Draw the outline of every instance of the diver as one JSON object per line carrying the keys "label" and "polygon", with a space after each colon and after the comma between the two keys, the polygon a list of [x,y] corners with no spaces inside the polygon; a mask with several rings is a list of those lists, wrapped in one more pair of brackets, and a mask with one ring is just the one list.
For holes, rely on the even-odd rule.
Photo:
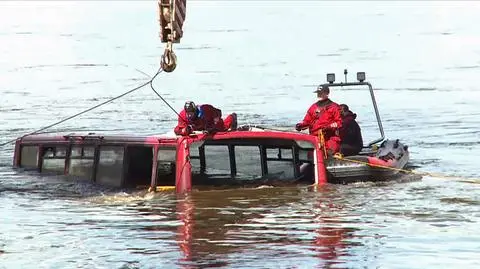
{"label": "diver", "polygon": [[177,126],[174,129],[175,134],[185,136],[197,131],[204,131],[211,134],[216,132],[233,131],[237,129],[237,117],[236,113],[229,114],[223,121],[222,116],[222,111],[209,104],[196,105],[193,101],[187,101],[184,106],[184,108],[179,114]]}

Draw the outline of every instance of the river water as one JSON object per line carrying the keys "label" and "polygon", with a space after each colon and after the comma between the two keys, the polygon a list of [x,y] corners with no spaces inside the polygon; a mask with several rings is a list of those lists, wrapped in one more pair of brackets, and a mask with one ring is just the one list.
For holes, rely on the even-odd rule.
{"label": "river water", "polygon": [[[125,192],[33,173],[21,173],[11,168],[13,145],[4,146],[0,153],[0,268],[325,268],[478,268],[480,264],[480,186],[480,169],[476,162],[480,154],[480,122],[478,73],[480,69],[480,4],[476,2],[358,2],[216,1],[189,1],[183,42],[174,46],[179,62],[174,73],[161,73],[154,83],[155,88],[178,111],[186,99],[218,106],[226,113],[238,112],[240,124],[251,123],[286,128],[298,122],[314,99],[312,92],[317,85],[324,82],[326,72],[336,72],[337,80],[343,80],[343,69],[349,69],[349,80],[354,80],[356,71],[364,71],[376,90],[376,95],[387,138],[397,138],[410,146],[412,168],[437,174],[413,181],[378,184],[329,185],[314,190],[305,188],[265,188],[248,190],[196,191],[187,196],[164,193],[151,194],[143,190]],[[21,1],[0,3],[0,142],[7,141],[93,106],[146,81],[156,70],[165,45],[160,43],[156,1],[51,1]],[[165,133],[175,126],[176,116],[148,87],[49,130],[148,134]],[[336,90],[331,93],[332,100],[347,104],[356,113],[366,140],[378,138],[368,92],[359,90]]]}

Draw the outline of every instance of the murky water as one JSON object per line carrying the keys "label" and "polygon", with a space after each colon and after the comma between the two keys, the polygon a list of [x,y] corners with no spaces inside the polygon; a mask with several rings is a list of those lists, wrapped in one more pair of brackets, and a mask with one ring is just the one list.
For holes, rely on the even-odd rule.
{"label": "murky water", "polygon": [[[387,137],[400,139],[410,146],[412,164],[417,170],[456,176],[461,178],[424,177],[421,181],[380,184],[330,185],[314,190],[306,188],[266,188],[250,190],[204,191],[178,197],[172,193],[149,194],[142,190],[122,192],[56,177],[47,177],[11,170],[12,145],[0,150],[0,268],[196,268],[204,266],[231,268],[478,268],[480,264],[480,185],[461,181],[479,182],[480,169],[476,162],[480,154],[480,88],[477,75],[480,69],[480,51],[479,4],[474,2],[324,3],[304,2],[295,6],[287,2],[189,1],[183,42],[175,47],[180,64],[173,73],[160,75],[153,85],[174,108],[181,108],[185,99],[217,105],[226,113],[237,111],[241,123],[266,124],[272,126],[294,126],[314,99],[311,90],[324,81],[326,72],[337,72],[337,80],[343,80],[343,68],[349,69],[351,81],[356,71],[367,71],[367,77],[378,89],[377,98]],[[155,1],[129,2],[94,1],[84,2],[2,2],[0,10],[0,137],[5,141],[42,127],[120,94],[149,79],[142,72],[154,74],[164,47],[159,40]],[[57,130],[92,130],[110,133],[162,133],[174,127],[176,116],[148,87],[52,129]],[[338,90],[330,95],[335,101],[347,103],[358,115],[366,140],[378,137],[367,91]]]}

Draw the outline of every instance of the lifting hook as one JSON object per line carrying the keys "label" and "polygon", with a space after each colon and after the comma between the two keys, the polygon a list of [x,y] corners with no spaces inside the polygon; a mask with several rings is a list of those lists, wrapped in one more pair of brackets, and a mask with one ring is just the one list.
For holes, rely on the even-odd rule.
{"label": "lifting hook", "polygon": [[162,68],[164,72],[171,72],[175,70],[177,63],[177,59],[175,54],[173,51],[171,42],[168,42],[165,50],[163,55],[162,55],[160,63]]}
{"label": "lifting hook", "polygon": [[161,43],[167,43],[165,51],[160,60],[161,68],[166,72],[171,72],[175,70],[177,63],[177,59],[175,54],[173,51],[173,43],[180,43],[180,40],[183,35],[183,25],[186,14],[186,0],[158,0],[159,11],[160,33]]}

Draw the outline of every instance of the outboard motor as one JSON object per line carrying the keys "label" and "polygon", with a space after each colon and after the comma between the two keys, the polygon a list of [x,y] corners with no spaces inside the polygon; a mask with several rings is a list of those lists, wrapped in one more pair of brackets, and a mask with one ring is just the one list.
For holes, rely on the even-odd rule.
{"label": "outboard motor", "polygon": [[398,160],[403,157],[407,152],[408,154],[408,146],[401,143],[400,143],[398,139],[394,140],[385,140],[380,146],[375,156],[380,159],[385,161],[392,160]]}

